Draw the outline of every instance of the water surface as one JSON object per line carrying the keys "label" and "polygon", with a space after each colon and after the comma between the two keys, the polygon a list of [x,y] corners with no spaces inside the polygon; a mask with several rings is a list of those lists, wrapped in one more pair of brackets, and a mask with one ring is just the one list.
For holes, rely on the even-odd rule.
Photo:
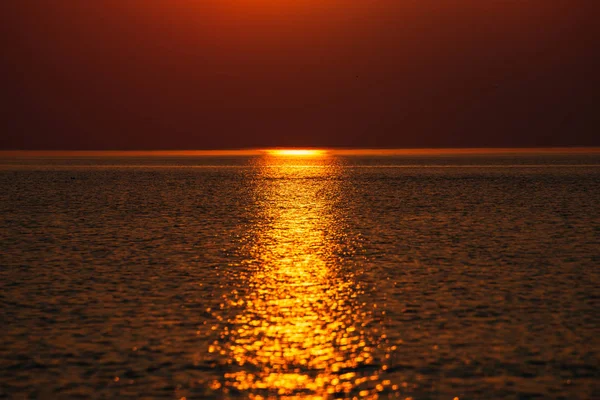
{"label": "water surface", "polygon": [[599,362],[600,160],[598,153],[365,155],[323,154],[313,157],[285,157],[270,155],[118,155],[6,156],[0,158],[0,299],[3,330],[0,345],[0,396],[20,398],[377,398],[454,399],[593,398],[598,395]]}

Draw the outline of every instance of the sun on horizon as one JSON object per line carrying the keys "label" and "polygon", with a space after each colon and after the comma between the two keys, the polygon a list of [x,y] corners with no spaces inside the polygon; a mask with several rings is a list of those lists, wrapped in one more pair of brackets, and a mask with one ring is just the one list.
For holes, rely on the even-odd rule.
{"label": "sun on horizon", "polygon": [[306,156],[304,157],[311,156],[318,156],[326,154],[328,150],[320,149],[266,149],[265,152],[270,155],[281,156]]}

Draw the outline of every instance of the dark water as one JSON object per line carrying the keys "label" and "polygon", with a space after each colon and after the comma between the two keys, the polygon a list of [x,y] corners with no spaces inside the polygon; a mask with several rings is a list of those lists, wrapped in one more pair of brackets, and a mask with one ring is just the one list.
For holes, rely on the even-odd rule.
{"label": "dark water", "polygon": [[0,297],[2,328],[0,347],[0,398],[163,398],[167,399],[260,398],[568,399],[600,399],[600,155],[577,155],[345,157],[156,157],[4,158],[0,160]]}

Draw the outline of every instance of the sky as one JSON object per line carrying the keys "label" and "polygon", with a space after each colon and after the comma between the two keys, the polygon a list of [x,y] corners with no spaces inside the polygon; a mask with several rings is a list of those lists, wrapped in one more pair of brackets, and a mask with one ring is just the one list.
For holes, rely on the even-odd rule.
{"label": "sky", "polygon": [[277,147],[351,147],[364,148],[598,146],[600,142],[599,62],[595,60],[600,44],[595,0],[124,0],[19,0],[0,3],[0,99],[0,149],[81,150],[223,149]]}

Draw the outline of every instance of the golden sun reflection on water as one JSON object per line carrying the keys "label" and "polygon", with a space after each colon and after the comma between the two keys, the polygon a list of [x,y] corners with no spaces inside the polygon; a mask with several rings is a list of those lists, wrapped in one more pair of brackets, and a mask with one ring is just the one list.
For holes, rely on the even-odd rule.
{"label": "golden sun reflection on water", "polygon": [[360,284],[355,280],[351,271],[343,269],[342,260],[356,250],[343,245],[344,227],[332,204],[340,192],[337,166],[328,163],[326,155],[305,164],[296,158],[265,156],[256,188],[262,213],[261,220],[266,221],[252,238],[249,250],[250,256],[257,264],[257,270],[248,280],[249,291],[245,298],[237,301],[244,306],[243,311],[233,319],[223,337],[227,343],[222,348],[230,358],[231,370],[225,376],[225,387],[248,394],[252,398],[276,396],[291,398],[344,398],[351,394],[374,399],[388,382],[378,382],[380,368],[375,365],[372,346],[377,329],[367,328],[372,315],[359,305],[357,298],[361,292]]}

